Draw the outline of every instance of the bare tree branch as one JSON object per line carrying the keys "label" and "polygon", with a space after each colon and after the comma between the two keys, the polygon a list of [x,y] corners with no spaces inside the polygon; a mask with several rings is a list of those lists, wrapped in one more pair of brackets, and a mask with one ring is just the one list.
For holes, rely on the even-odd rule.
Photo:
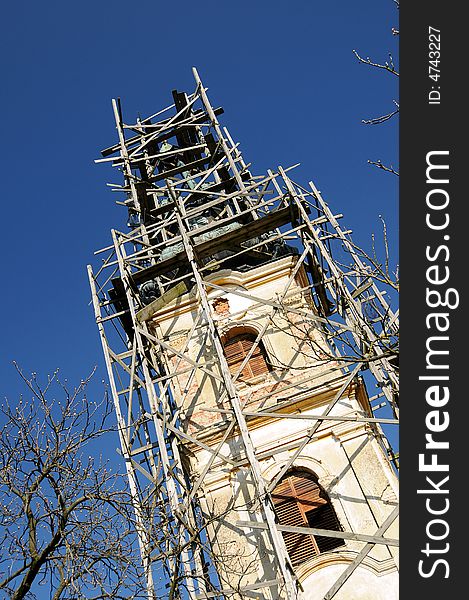
{"label": "bare tree branch", "polygon": [[[395,67],[393,57],[389,52],[389,61],[384,62],[384,64],[375,62],[368,57],[365,59],[359,55],[357,51],[354,48],[353,52],[358,60],[360,62],[379,69],[382,69],[398,77],[399,77],[399,73]],[[393,30],[394,35],[398,34],[397,30]]]}
{"label": "bare tree branch", "polygon": [[381,116],[366,120],[362,120],[362,123],[369,125],[369,124],[373,125],[380,124],[390,119],[399,113],[399,106],[398,102],[394,100],[394,105],[395,103],[396,108],[395,110],[387,114]]}
{"label": "bare tree branch", "polygon": [[[90,401],[85,394],[91,376],[82,381],[79,386],[71,390],[60,380],[56,371],[42,386],[34,372],[29,378],[17,367],[18,373],[32,397],[26,401],[22,396],[15,405],[5,401],[0,410],[1,427],[0,444],[0,538],[3,554],[0,560],[0,590],[13,600],[35,597],[35,586],[49,584],[53,600],[79,598],[137,598],[145,595],[131,506],[125,478],[112,472],[107,464],[96,463],[91,455],[86,456],[85,451],[91,451],[94,443],[112,429],[106,424],[112,409],[106,394],[101,402]],[[50,397],[58,391],[60,400]]]}
{"label": "bare tree branch", "polygon": [[392,166],[392,165],[388,167],[388,166],[384,165],[380,160],[374,161],[368,160],[367,162],[370,164],[375,166],[385,171],[395,175],[399,177],[399,172],[395,170]]}
{"label": "bare tree branch", "polygon": [[[399,72],[395,65],[393,57],[391,53],[388,54],[389,60],[382,63],[376,62],[369,57],[363,58],[354,48],[353,52],[358,61],[361,63],[376,69],[383,70],[399,78]],[[379,116],[368,119],[363,119],[361,123],[368,125],[379,125],[388,121],[399,114],[399,105],[398,101],[394,100],[395,109]],[[388,167],[382,164],[381,161],[374,161],[368,160],[368,163],[373,165],[385,171],[398,176],[399,174],[392,166]],[[392,36],[399,36],[399,30],[392,26],[391,30]],[[393,0],[396,6],[397,10],[399,10],[399,0]]]}

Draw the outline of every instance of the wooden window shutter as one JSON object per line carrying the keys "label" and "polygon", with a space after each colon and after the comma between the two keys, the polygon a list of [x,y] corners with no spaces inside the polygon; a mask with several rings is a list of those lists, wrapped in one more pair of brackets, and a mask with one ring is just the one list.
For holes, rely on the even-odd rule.
{"label": "wooden window shutter", "polygon": [[[227,340],[224,344],[224,350],[230,371],[233,375],[237,372],[243,361],[253,346],[256,338],[253,334],[248,333],[244,333]],[[245,365],[241,374],[241,378],[247,380],[257,377],[268,372],[269,368],[266,359],[261,343],[259,343],[256,347],[246,365]]]}
{"label": "wooden window shutter", "polygon": [[[312,536],[307,536],[296,533],[284,532],[282,533],[289,556],[294,566],[300,565],[313,556],[317,554],[315,546],[313,542]],[[284,502],[276,506],[276,510],[280,523],[284,525],[299,526],[304,524],[301,513],[295,502]]]}
{"label": "wooden window shutter", "polygon": [[[325,529],[329,530],[340,531],[341,528],[334,510],[330,503],[328,503],[307,514],[308,526],[320,529]],[[322,536],[314,536],[319,552],[326,552],[344,544],[344,541],[338,538],[334,538]]]}
{"label": "wooden window shutter", "polygon": [[[307,472],[295,471],[282,480],[272,493],[272,498],[280,525],[312,527],[340,531],[341,527],[334,510],[325,494],[312,476]],[[343,545],[343,539],[320,536],[306,535],[282,532],[293,566],[298,566],[318,554]]]}

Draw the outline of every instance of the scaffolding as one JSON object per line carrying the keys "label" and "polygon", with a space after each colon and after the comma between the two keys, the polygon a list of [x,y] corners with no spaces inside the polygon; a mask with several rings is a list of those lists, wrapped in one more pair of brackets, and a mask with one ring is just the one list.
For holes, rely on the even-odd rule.
{"label": "scaffolding", "polygon": [[[264,480],[259,463],[265,456],[253,445],[249,423],[265,419],[307,419],[303,445],[310,442],[326,422],[350,420],[368,424],[393,462],[397,459],[381,427],[398,424],[398,314],[393,311],[382,288],[391,281],[386,268],[360,250],[339,223],[342,215],[333,213],[311,181],[308,189],[290,180],[288,168],[254,176],[228,131],[217,121],[224,109],[212,107],[196,69],[194,93],[173,91],[173,104],[153,115],[130,124],[124,121],[120,101],[112,101],[119,142],[102,151],[100,162],[110,163],[124,174],[124,184],[112,184],[112,190],[124,196],[117,201],[128,210],[128,232],[112,231],[112,245],[97,252],[103,258],[97,271],[88,266],[93,303],[117,417],[121,447],[133,499],[139,543],[149,598],[230,598],[232,593],[247,595],[253,591],[291,600],[299,596],[298,582],[281,534],[288,529],[279,525],[270,494],[303,448],[298,445],[290,461],[271,483]],[[243,536],[251,528],[272,550],[275,577],[234,590],[221,578],[210,542],[208,509],[200,492],[211,471],[221,464],[232,470],[242,465],[248,469],[262,522],[239,522]],[[328,348],[308,346],[328,367],[337,388],[320,416],[303,416],[287,410],[299,397],[312,394],[321,383],[299,373],[293,383],[283,385],[281,398],[269,389],[251,406],[237,385],[243,368],[277,317],[295,324],[307,338],[309,329],[320,332]],[[228,365],[212,300],[229,292],[245,300],[266,316],[250,351],[235,374]],[[251,269],[282,259],[292,265],[283,291],[274,298],[259,297],[251,292],[214,282],[213,274],[230,268]],[[216,446],[206,443],[206,433],[188,427],[184,402],[198,374],[216,383],[219,405],[211,410],[219,436]],[[178,347],[154,332],[150,318],[186,294],[197,299],[192,327]],[[330,600],[376,544],[394,545],[384,534],[397,515],[396,508],[373,535],[343,530],[340,537],[362,543],[362,549],[323,598]],[[363,385],[361,373],[367,371],[379,389],[364,412],[337,416],[334,407],[351,385]],[[211,455],[198,477],[189,475],[187,448],[203,449]],[[306,310],[292,300],[299,290],[291,285],[301,269],[306,274],[300,293],[311,308]],[[195,335],[211,348],[211,361],[188,350]],[[236,435],[236,453],[226,454],[225,441]],[[290,365],[275,364],[280,381]],[[337,535],[336,531],[310,530],[305,533]],[[374,415],[387,404],[387,418]]]}

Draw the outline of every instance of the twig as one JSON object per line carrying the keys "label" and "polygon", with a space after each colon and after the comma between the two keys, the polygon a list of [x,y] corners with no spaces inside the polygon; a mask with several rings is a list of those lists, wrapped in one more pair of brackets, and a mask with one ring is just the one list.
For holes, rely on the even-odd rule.
{"label": "twig", "polygon": [[399,172],[395,170],[392,166],[392,165],[389,167],[385,165],[379,160],[376,161],[368,160],[368,164],[374,165],[380,169],[395,175],[399,177]]}

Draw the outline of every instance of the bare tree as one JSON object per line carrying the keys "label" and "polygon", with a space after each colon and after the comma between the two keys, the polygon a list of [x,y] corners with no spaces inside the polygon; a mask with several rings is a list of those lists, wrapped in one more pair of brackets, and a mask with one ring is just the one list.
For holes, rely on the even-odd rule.
{"label": "bare tree", "polygon": [[[108,430],[107,421],[112,409],[106,394],[102,402],[94,402],[85,395],[89,377],[71,392],[60,382],[57,371],[43,387],[34,373],[29,379],[17,368],[28,390],[28,398],[22,397],[15,404],[5,401],[1,408],[0,465],[0,544],[2,551],[0,562],[0,591],[13,600],[36,597],[38,590],[48,589],[51,599],[106,598],[133,598],[139,596],[142,590],[131,506],[123,477],[112,472],[108,465],[99,463],[86,453]],[[52,397],[57,391],[60,395],[58,401]]]}
{"label": "bare tree", "polygon": [[[360,63],[364,64],[378,70],[382,70],[395,77],[399,77],[399,72],[395,64],[394,58],[391,53],[388,53],[388,60],[381,62],[373,60],[369,57],[363,58],[354,48],[353,52]],[[381,124],[395,117],[399,114],[399,102],[395,99],[393,100],[394,108],[390,111],[382,114],[376,117],[362,120],[362,123],[369,125],[374,125]],[[373,165],[382,170],[398,176],[399,172],[394,169],[392,165],[388,166],[382,163],[382,161],[378,159],[379,160],[368,160],[368,163]],[[392,26],[391,30],[392,36],[399,36],[399,30]],[[393,0],[393,1],[398,11],[399,8],[399,0]]]}

